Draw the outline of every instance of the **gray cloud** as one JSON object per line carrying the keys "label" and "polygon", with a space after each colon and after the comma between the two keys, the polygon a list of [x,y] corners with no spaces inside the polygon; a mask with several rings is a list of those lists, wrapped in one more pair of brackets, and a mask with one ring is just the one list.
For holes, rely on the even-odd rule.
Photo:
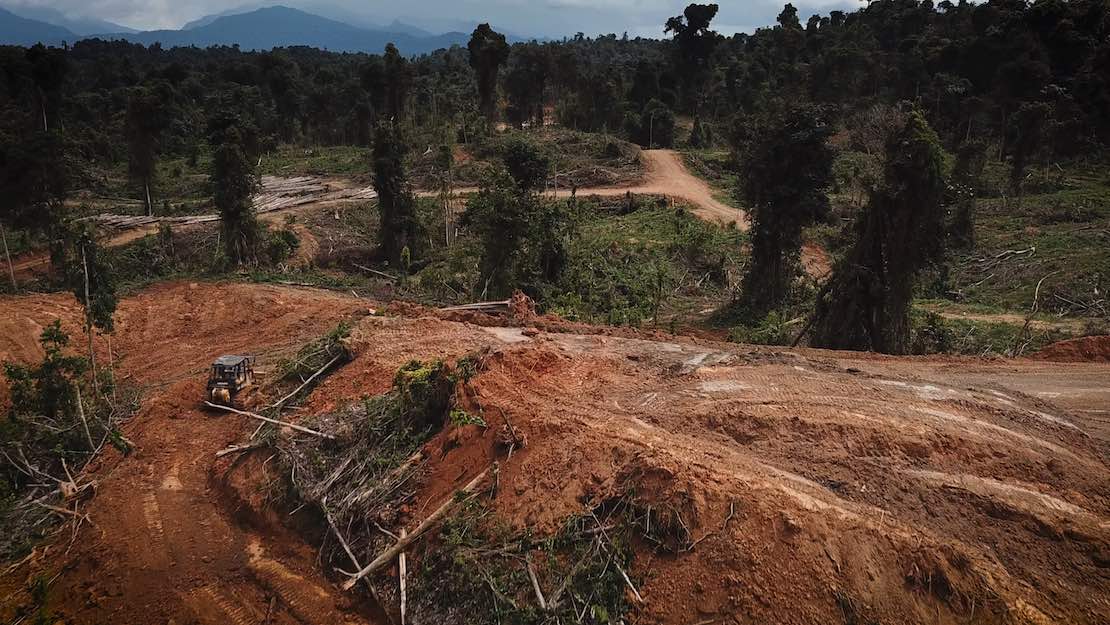
{"label": "gray cloud", "polygon": [[[176,28],[193,19],[245,6],[283,4],[334,17],[358,15],[369,21],[386,24],[397,18],[428,27],[486,21],[524,36],[560,37],[580,32],[590,34],[628,32],[633,35],[655,36],[662,34],[662,25],[667,17],[680,14],[689,0],[413,0],[408,3],[389,0],[277,0],[260,2],[216,0],[0,0],[0,4],[8,7],[33,6],[54,8],[71,17],[89,17],[107,20],[138,29]],[[718,1],[722,8],[716,22],[721,32],[749,31],[756,27],[773,23],[785,0]],[[859,6],[861,0],[794,0],[803,21],[812,13]]]}

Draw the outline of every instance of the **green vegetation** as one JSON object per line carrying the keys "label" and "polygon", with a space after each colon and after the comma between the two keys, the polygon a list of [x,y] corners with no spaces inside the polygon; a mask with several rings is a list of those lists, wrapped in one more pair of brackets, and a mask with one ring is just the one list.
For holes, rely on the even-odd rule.
{"label": "green vegetation", "polygon": [[238,265],[256,264],[262,231],[253,208],[252,198],[259,185],[254,166],[246,152],[245,139],[237,124],[212,133],[210,140],[214,148],[213,168],[211,177],[214,190],[214,203],[220,215],[220,232],[226,258]]}
{"label": "green vegetation", "polygon": [[294,357],[284,360],[277,365],[277,378],[283,382],[299,384],[322,368],[326,364],[334,358],[338,357],[342,360],[350,359],[350,355],[344,343],[345,339],[350,336],[351,326],[348,322],[342,322],[321,338],[302,347]]}
{"label": "green vegetation", "polygon": [[[710,295],[718,300],[726,295],[726,276],[737,269],[743,234],[702,221],[683,207],[671,207],[649,198],[632,198],[633,212],[604,216],[588,211],[578,228],[579,235],[571,244],[565,277],[542,301],[546,308],[569,318],[620,325],[638,325],[667,311],[673,300],[689,297],[698,298]],[[625,203],[619,210],[627,210]]]}
{"label": "green vegetation", "polygon": [[[431,547],[425,548],[414,578],[411,608],[414,617],[442,623],[492,624],[501,623],[528,625],[557,621],[607,625],[620,622],[630,608],[627,586],[622,573],[632,565],[632,541],[637,533],[622,508],[609,514],[599,511],[597,516],[572,517],[555,536],[543,537],[512,530],[494,516],[490,507],[477,497],[460,506],[444,523]],[[530,566],[543,590],[548,611],[540,609],[529,574]],[[612,528],[599,534],[594,529],[599,526]]]}
{"label": "green vegetation", "polygon": [[305,147],[297,145],[283,144],[264,154],[259,171],[261,175],[289,177],[307,175],[336,176],[362,176],[368,173],[367,163],[371,162],[370,148],[360,146],[319,146]]}
{"label": "green vegetation", "polygon": [[[210,231],[171,233],[101,254],[122,288],[183,274],[227,278],[233,262],[249,266],[239,278],[306,283],[446,303],[522,288],[549,310],[588,320],[636,324],[738,302],[756,305],[744,330],[769,341],[767,330],[809,314],[809,307],[841,308],[821,336],[847,316],[854,335],[865,317],[882,322],[844,345],[906,352],[910,295],[1027,311],[1041,283],[1040,311],[1105,319],[1107,187],[1103,164],[1109,137],[1105,3],[920,3],[880,0],[854,11],[807,17],[788,4],[773,27],[725,38],[713,30],[717,6],[693,3],[665,24],[670,41],[606,36],[511,44],[485,24],[475,30],[470,44],[407,60],[390,46],[381,55],[337,54],[303,48],[258,52],[148,48],[123,42],[82,41],[67,49],[0,47],[0,165],[0,225],[16,253],[32,245],[49,245],[63,277],[76,217],[100,210],[186,214],[219,210],[243,218],[249,166],[280,175],[312,173],[369,178],[373,161],[389,162],[384,227],[342,211],[347,233],[330,224],[315,267],[285,266],[300,243],[290,227],[267,235],[244,219],[229,219],[217,253]],[[690,167],[731,197],[742,179],[756,220],[749,263],[741,235],[674,219],[630,197],[622,206],[549,201],[514,193],[494,193],[499,163],[534,169],[529,191],[620,183],[639,174],[638,150],[627,142],[685,145]],[[801,238],[824,244],[841,270],[834,278],[842,307],[826,295],[811,303],[807,278],[795,282],[796,220],[759,219],[795,213],[766,166],[793,137],[768,133],[759,158],[734,148],[753,144],[731,131],[782,109],[782,103],[822,110],[824,146],[835,152],[828,219],[802,222]],[[942,215],[918,202],[921,189],[897,191],[889,169],[935,181],[933,163],[896,163],[907,151],[887,152],[887,142],[907,125],[906,101],[914,101],[921,125],[932,128],[943,165]],[[881,213],[925,218],[882,244],[889,250],[867,259],[859,252],[877,239],[860,240]],[[486,194],[473,204],[472,223],[460,223],[446,196],[451,189],[482,183]],[[199,138],[233,127],[240,133],[241,154],[219,153]],[[750,276],[775,276],[768,303],[755,282],[736,300],[735,279],[746,268]],[[372,129],[381,124],[391,129],[390,153],[371,153]],[[410,201],[406,181],[441,192],[437,201]],[[383,269],[401,282],[388,285],[359,268]],[[376,241],[387,252],[388,268],[368,251]],[[550,167],[529,166],[528,143]],[[497,119],[506,119],[518,130],[497,132]],[[243,173],[208,179],[208,169]],[[72,286],[61,278],[45,287]]]}
{"label": "green vegetation", "polygon": [[1041,310],[1091,317],[1107,317],[1104,295],[1110,280],[1110,203],[1110,181],[1105,179],[1105,168],[1093,165],[1060,171],[1058,189],[1024,196],[1020,210],[1003,198],[982,198],[978,201],[975,248],[953,256],[948,289],[957,301],[1025,312],[1032,306],[1037,284],[1044,278],[1041,294]]}
{"label": "green vegetation", "polygon": [[412,253],[423,248],[423,239],[416,213],[416,200],[407,178],[404,165],[404,154],[406,150],[399,132],[393,125],[383,123],[376,128],[373,151],[374,187],[378,194],[379,232],[378,244],[381,255],[394,267],[408,266],[408,262],[402,264],[402,255],[411,258]]}
{"label": "green vegetation", "polygon": [[45,353],[42,362],[31,366],[3,362],[5,381],[10,389],[10,402],[6,414],[0,420],[0,448],[6,461],[0,468],[0,557],[6,561],[20,556],[37,540],[43,538],[57,520],[51,512],[35,504],[57,491],[59,482],[69,482],[69,475],[76,475],[103,445],[111,444],[127,454],[131,447],[117,427],[138,407],[137,393],[130,387],[116,387],[110,375],[102,375],[95,387],[87,359],[71,355],[70,337],[62,331],[60,322],[56,321],[43,330],[40,341]]}
{"label": "green vegetation", "polygon": [[821,111],[812,106],[788,106],[766,119],[744,126],[737,131],[739,160],[743,163],[741,189],[752,220],[752,245],[751,260],[743,283],[741,297],[736,307],[740,316],[761,317],[771,311],[796,302],[794,286],[801,271],[799,264],[803,228],[827,216],[829,203],[826,191],[830,183],[833,152],[826,142],[831,131]]}
{"label": "green vegetation", "polygon": [[1069,333],[1059,329],[1037,326],[1026,329],[1017,324],[959,319],[946,319],[933,312],[915,310],[911,315],[911,328],[910,353],[917,354],[948,353],[978,356],[1001,356],[1012,357],[1034,352],[1052,343],[1072,337]]}
{"label": "green vegetation", "polygon": [[909,338],[909,314],[916,277],[925,266],[942,256],[943,226],[942,195],[945,183],[942,167],[943,154],[938,138],[919,110],[913,110],[903,127],[891,135],[887,143],[883,183],[856,219],[854,243],[834,268],[833,273],[818,295],[811,338],[814,345],[834,349],[872,350],[887,353],[907,353]]}

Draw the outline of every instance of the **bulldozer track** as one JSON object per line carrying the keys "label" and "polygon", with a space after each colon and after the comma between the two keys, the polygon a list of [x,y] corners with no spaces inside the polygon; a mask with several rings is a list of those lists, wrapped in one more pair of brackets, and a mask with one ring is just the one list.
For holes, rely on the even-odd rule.
{"label": "bulldozer track", "polygon": [[[200,621],[208,625],[257,625],[263,621],[266,615],[260,613],[249,603],[238,597],[230,596],[226,589],[222,590],[218,586],[209,585],[194,589],[189,594],[186,602]],[[218,612],[213,616],[212,612]]]}

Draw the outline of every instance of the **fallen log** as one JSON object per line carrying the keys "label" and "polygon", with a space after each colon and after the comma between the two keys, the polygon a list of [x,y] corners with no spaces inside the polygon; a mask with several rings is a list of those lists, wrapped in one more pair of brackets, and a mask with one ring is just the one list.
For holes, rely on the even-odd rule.
{"label": "fallen log", "polygon": [[355,267],[359,269],[367,272],[390,280],[394,282],[400,282],[400,278],[387,273],[364,266],[356,263],[352,263]]}
{"label": "fallen log", "polygon": [[[406,589],[407,566],[406,553],[402,550],[399,555],[398,562],[399,573],[400,619],[401,625],[405,625],[406,619],[407,587]],[[400,538],[403,539],[407,536],[403,528],[400,534]]]}
{"label": "fallen log", "polygon": [[338,361],[344,354],[340,354],[333,358],[318,370],[296,389],[270,406],[270,408],[279,408],[287,401],[298,394],[302,390],[310,384],[314,380]]}
{"label": "fallen log", "polygon": [[245,411],[241,411],[227,406],[223,406],[206,401],[204,403],[209,407],[246,416],[269,423],[290,428],[297,431],[316,436],[329,439],[334,439],[334,436],[297,425]]}
{"label": "fallen log", "polygon": [[[352,575],[350,579],[342,584],[343,590],[349,590],[361,579],[377,571],[391,563],[406,547],[417,539],[450,511],[460,499],[453,495],[436,510],[416,527],[411,534],[402,537],[392,546],[384,551],[363,569]],[[485,469],[459,492],[470,495],[486,477],[489,469]]]}
{"label": "fallen log", "polygon": [[508,310],[511,300],[479,302],[461,305],[445,307],[439,310],[447,312],[454,311],[469,311],[492,310]]}

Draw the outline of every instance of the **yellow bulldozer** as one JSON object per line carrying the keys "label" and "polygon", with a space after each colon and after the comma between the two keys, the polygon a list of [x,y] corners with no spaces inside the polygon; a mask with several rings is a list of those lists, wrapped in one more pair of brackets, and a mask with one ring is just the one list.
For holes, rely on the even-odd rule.
{"label": "yellow bulldozer", "polygon": [[217,359],[211,366],[206,392],[207,400],[211,403],[230,407],[235,397],[245,389],[254,384],[254,358],[250,356],[225,355]]}

